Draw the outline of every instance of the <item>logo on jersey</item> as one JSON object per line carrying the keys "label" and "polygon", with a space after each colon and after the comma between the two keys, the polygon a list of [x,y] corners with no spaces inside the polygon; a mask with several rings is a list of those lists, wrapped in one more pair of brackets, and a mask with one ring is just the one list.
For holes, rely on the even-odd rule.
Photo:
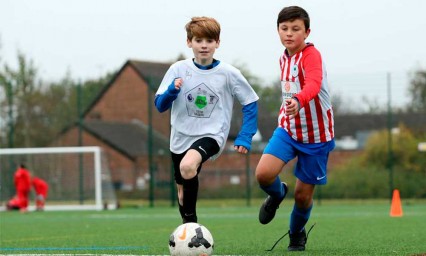
{"label": "logo on jersey", "polygon": [[186,80],[188,80],[192,78],[192,74],[190,70],[186,70],[185,79]]}
{"label": "logo on jersey", "polygon": [[294,65],[293,66],[291,72],[293,77],[297,77],[299,72],[298,67],[296,64]]}
{"label": "logo on jersey", "polygon": [[294,95],[294,94],[298,93],[297,85],[295,82],[289,81],[281,81],[282,93],[282,102],[285,102],[286,99],[289,99],[293,97]]}
{"label": "logo on jersey", "polygon": [[202,109],[207,106],[207,97],[203,95],[198,95],[195,101],[195,105],[200,109]]}
{"label": "logo on jersey", "polygon": [[192,102],[194,99],[192,95],[193,94],[188,94],[187,96],[187,100],[190,102]]}
{"label": "logo on jersey", "polygon": [[289,92],[291,87],[290,88],[290,83],[289,82],[285,82],[284,88],[285,92]]}
{"label": "logo on jersey", "polygon": [[185,93],[186,99],[187,99],[186,103],[188,114],[188,116],[202,118],[209,118],[214,110],[216,105],[219,100],[219,98],[206,84],[202,83]]}

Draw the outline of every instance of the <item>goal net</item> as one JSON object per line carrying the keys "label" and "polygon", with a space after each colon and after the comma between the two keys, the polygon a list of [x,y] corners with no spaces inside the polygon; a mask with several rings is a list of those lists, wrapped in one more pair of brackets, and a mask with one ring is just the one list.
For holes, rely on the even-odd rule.
{"label": "goal net", "polygon": [[[45,210],[91,210],[114,209],[117,207],[117,203],[115,193],[111,179],[110,172],[107,160],[100,147],[49,147],[47,148],[20,148],[0,149],[0,204],[4,211],[4,206],[16,193],[14,185],[14,173],[20,164],[24,164],[30,172],[32,177],[35,176],[41,178],[47,182],[49,186],[48,194],[46,201]],[[29,210],[35,209],[34,202],[35,194],[34,189],[31,189]]]}

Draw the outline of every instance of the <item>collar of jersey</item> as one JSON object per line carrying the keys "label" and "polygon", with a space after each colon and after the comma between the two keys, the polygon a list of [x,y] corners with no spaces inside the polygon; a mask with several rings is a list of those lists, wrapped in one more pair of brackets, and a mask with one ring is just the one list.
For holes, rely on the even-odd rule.
{"label": "collar of jersey", "polygon": [[[300,51],[297,53],[302,52],[307,48],[313,46],[314,46],[314,44],[309,42],[307,42],[304,48]],[[287,48],[286,50],[285,48],[284,53],[287,57],[291,57],[289,54]],[[292,55],[293,57],[296,53]]]}
{"label": "collar of jersey", "polygon": [[211,64],[204,66],[196,63],[194,58],[193,61],[193,62],[196,67],[202,70],[208,70],[212,69],[217,66],[220,62],[219,60],[213,59],[213,62]]}

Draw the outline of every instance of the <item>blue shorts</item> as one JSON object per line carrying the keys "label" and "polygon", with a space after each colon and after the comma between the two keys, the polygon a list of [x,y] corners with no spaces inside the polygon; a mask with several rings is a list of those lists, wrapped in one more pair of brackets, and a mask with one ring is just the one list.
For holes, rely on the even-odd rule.
{"label": "blue shorts", "polygon": [[327,183],[327,165],[329,152],[333,150],[335,146],[334,139],[328,142],[322,143],[302,143],[297,141],[290,137],[286,131],[282,127],[277,127],[263,152],[265,154],[270,154],[278,158],[287,163],[298,156],[298,160],[295,166],[294,175],[303,182],[309,184],[323,185]]}

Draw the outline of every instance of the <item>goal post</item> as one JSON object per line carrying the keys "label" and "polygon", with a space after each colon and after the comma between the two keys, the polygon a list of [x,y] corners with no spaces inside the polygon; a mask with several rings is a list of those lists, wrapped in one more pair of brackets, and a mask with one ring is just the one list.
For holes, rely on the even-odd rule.
{"label": "goal post", "polygon": [[[114,209],[118,206],[110,174],[109,166],[107,160],[100,147],[92,146],[86,146],[84,147],[57,147],[35,148],[6,148],[0,149],[0,199],[1,205],[5,205],[9,199],[13,197],[15,193],[13,181],[14,173],[19,164],[23,163],[31,173],[31,176],[36,176],[46,180],[49,185],[49,190],[46,202],[45,210],[91,210]],[[30,211],[33,207],[33,198],[34,192],[31,192],[30,201]]]}

